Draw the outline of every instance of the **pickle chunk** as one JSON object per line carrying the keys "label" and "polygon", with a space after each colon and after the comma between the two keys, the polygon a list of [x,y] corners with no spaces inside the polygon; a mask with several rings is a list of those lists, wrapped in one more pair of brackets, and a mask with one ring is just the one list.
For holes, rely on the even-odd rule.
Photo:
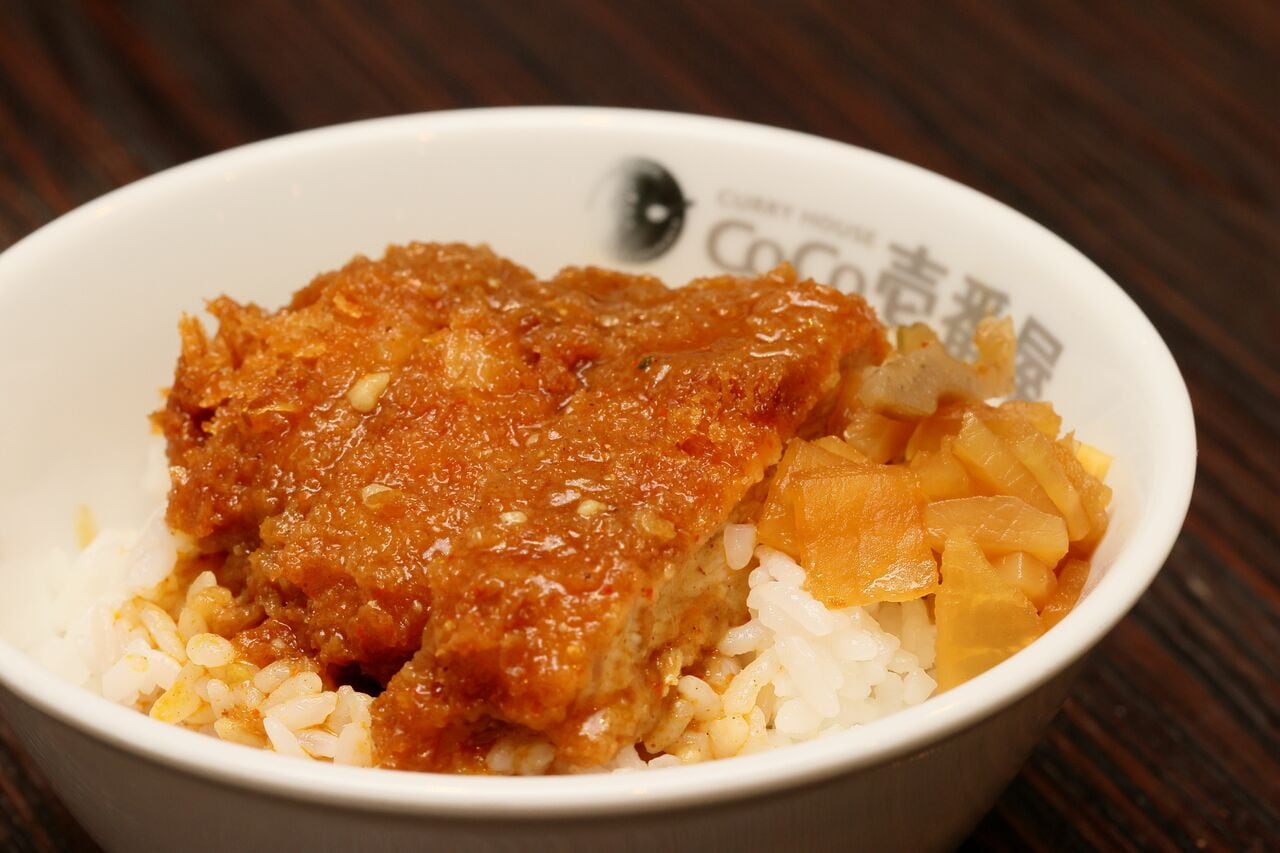
{"label": "pickle chunk", "polygon": [[991,565],[975,542],[962,534],[953,534],[946,543],[941,562],[942,581],[935,602],[937,633],[936,668],[939,690],[945,690],[958,685],[1002,662],[1035,640],[1041,634],[1041,619],[1030,600]]}
{"label": "pickle chunk", "polygon": [[1067,529],[1062,517],[1039,511],[1015,497],[1000,495],[962,498],[935,502],[927,506],[923,514],[932,547],[940,552],[947,539],[964,531],[988,554],[998,555],[1024,551],[1051,566],[1055,566],[1068,550]]}
{"label": "pickle chunk", "polygon": [[934,592],[937,582],[936,562],[927,544],[917,488],[913,475],[907,469],[882,466],[870,471],[821,472],[799,477],[796,505],[796,528],[802,547],[801,562],[807,573],[810,592],[827,606],[835,608],[874,602],[910,600]]}

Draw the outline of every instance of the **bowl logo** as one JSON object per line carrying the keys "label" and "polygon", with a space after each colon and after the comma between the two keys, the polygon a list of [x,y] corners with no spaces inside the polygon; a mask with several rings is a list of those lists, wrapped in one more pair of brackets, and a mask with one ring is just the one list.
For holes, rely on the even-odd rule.
{"label": "bowl logo", "polygon": [[692,202],[686,198],[675,176],[659,162],[645,158],[629,158],[608,173],[592,193],[589,205],[607,224],[606,242],[612,255],[620,260],[631,262],[648,262],[661,257],[676,243],[684,227],[687,210]]}

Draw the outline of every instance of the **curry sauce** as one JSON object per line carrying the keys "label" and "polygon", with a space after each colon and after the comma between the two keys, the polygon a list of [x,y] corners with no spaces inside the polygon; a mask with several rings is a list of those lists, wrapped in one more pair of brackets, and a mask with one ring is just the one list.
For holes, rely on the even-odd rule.
{"label": "curry sauce", "polygon": [[745,580],[726,571],[716,533],[739,514],[789,438],[831,404],[842,367],[879,362],[886,352],[883,331],[864,301],[797,278],[788,266],[758,278],[711,277],[671,290],[654,278],[573,267],[546,281],[481,247],[412,243],[320,276],[275,313],[221,297],[208,305],[219,326],[211,337],[194,317],[182,320],[182,351],[166,406],[154,418],[166,436],[173,477],[167,521],[194,539],[247,614],[236,642],[257,661],[301,655],[314,662],[329,683],[356,682],[383,688],[374,704],[373,733],[381,765],[428,770],[482,770],[484,750],[501,737],[541,739],[555,747],[558,767],[592,766],[644,735],[680,670],[696,662],[726,628],[745,619]]}

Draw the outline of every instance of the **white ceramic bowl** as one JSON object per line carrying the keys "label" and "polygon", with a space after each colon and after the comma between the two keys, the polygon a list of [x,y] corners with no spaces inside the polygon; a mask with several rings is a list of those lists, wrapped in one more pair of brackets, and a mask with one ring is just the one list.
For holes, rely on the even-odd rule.
{"label": "white ceramic bowl", "polygon": [[[1056,236],[1001,204],[934,174],[868,151],[790,132],[701,117],[615,110],[538,108],[413,115],[308,132],[230,151],[165,172],[92,202],[33,234],[0,255],[0,564],[8,567],[0,581],[0,705],[73,813],[109,849],[571,849],[934,849],[956,843],[992,804],[1056,712],[1083,657],[1134,604],[1169,553],[1188,506],[1196,457],[1187,390],[1164,343],[1140,311],[1104,273]],[[1001,292],[994,307],[1011,313],[1023,337],[1022,386],[1051,399],[1084,439],[1113,453],[1114,514],[1084,600],[1063,622],[1027,649],[975,680],[900,714],[822,741],[738,759],[646,773],[530,779],[454,777],[315,765],[248,750],[153,722],[62,681],[21,652],[49,599],[39,569],[51,546],[70,547],[73,510],[84,502],[107,524],[138,525],[147,507],[137,488],[151,411],[176,357],[176,318],[219,292],[275,306],[318,271],[414,238],[484,242],[541,273],[588,262],[650,271],[674,282],[726,269],[762,269],[785,257],[817,279],[860,290],[892,320],[929,319],[949,330],[972,309],[973,281]]]}

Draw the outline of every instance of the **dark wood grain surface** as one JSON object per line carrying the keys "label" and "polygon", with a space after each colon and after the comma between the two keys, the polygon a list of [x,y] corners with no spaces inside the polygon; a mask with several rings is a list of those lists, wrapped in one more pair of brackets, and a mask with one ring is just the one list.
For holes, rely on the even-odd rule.
{"label": "dark wood grain surface", "polygon": [[[103,192],[191,158],[284,132],[379,115],[461,107],[549,103],[632,106],[722,115],[798,129],[884,151],[967,183],[1037,219],[1091,256],[1131,294],[1170,344],[1190,387],[1198,422],[1200,468],[1190,516],[1165,570],[1142,602],[1099,649],[1046,738],[968,843],[975,849],[1275,849],[1280,846],[1280,211],[1280,7],[1274,0],[1061,3],[565,2],[348,3],[344,2],[0,2],[0,248]],[[11,850],[96,849],[51,793],[11,732],[0,722],[0,847]]]}

